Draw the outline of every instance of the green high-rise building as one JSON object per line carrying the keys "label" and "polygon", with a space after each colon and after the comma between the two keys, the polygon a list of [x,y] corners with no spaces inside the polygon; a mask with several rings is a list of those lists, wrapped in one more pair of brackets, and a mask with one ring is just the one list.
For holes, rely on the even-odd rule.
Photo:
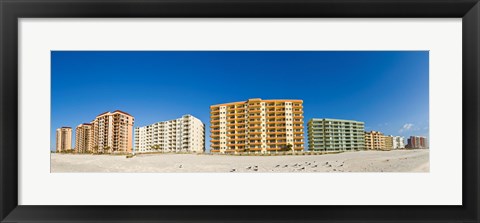
{"label": "green high-rise building", "polygon": [[308,121],[308,145],[310,151],[342,151],[365,150],[365,133],[364,122],[350,120],[330,119],[320,119],[314,118]]}

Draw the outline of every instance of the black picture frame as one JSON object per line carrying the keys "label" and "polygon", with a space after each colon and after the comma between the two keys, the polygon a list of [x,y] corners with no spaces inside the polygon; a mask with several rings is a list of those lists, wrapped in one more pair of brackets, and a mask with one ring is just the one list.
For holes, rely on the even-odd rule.
{"label": "black picture frame", "polygon": [[[0,218],[2,222],[172,222],[360,222],[479,222],[479,141],[479,58],[480,6],[477,0],[241,0],[120,0],[116,1],[98,0],[0,0],[1,72],[0,111]],[[300,17],[371,18],[462,18],[463,70],[462,78],[463,170],[462,175],[463,205],[459,206],[293,206],[104,206],[31,206],[18,205],[18,72],[18,18],[74,18],[76,17],[89,18],[174,17],[198,17],[221,18],[233,17],[284,18]]]}

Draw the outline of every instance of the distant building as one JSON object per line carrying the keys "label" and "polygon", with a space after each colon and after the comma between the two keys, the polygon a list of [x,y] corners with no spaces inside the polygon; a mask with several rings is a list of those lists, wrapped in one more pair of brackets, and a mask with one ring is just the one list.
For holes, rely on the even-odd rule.
{"label": "distant building", "polygon": [[185,115],[180,118],[172,120],[155,123],[151,125],[135,128],[135,152],[139,153],[156,152],[190,152],[201,153],[205,151],[205,125],[197,118],[191,115]]}
{"label": "distant building", "polygon": [[71,151],[72,139],[72,131],[71,127],[63,127],[56,129],[56,152],[62,152]]}
{"label": "distant building", "polygon": [[75,132],[76,137],[75,138],[75,151],[78,153],[83,153],[92,152],[93,142],[94,142],[93,137],[93,128],[91,123],[84,123],[77,126]]}
{"label": "distant building", "polygon": [[383,138],[385,145],[385,150],[392,150],[394,146],[393,140],[393,136],[384,136]]}
{"label": "distant building", "polygon": [[365,150],[365,135],[364,122],[350,120],[330,119],[319,119],[313,118],[308,123],[308,145],[310,151],[340,151]]}
{"label": "distant building", "polygon": [[376,131],[371,131],[369,132],[365,132],[365,145],[367,150],[384,150],[386,149],[384,136],[383,133]]}
{"label": "distant building", "polygon": [[236,153],[241,152],[268,153],[276,151],[304,151],[303,100],[284,99],[274,100],[263,100],[259,98],[255,98],[245,101],[220,104],[210,106],[211,122],[211,153]]}
{"label": "distant building", "polygon": [[132,153],[133,133],[134,117],[127,113],[119,110],[117,110],[113,112],[106,112],[99,115],[91,122],[93,130],[93,144],[92,149],[94,153]]}
{"label": "distant building", "polygon": [[407,148],[416,149],[421,149],[428,148],[427,142],[427,138],[422,136],[410,136],[410,137],[407,141]]}
{"label": "distant building", "polygon": [[400,149],[405,147],[404,144],[404,138],[400,136],[399,136],[387,135],[389,136],[384,136],[385,144],[385,149],[389,150],[394,149]]}
{"label": "distant building", "polygon": [[401,149],[405,148],[404,139],[404,137],[400,136],[392,136],[393,138],[393,149]]}

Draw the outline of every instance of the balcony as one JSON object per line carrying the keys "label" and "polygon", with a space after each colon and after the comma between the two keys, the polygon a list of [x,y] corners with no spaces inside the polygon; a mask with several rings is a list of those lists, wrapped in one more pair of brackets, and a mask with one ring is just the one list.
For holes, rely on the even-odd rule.
{"label": "balcony", "polygon": [[263,127],[259,125],[254,125],[256,126],[249,126],[249,129],[260,129]]}
{"label": "balcony", "polygon": [[248,150],[253,151],[260,151],[263,149],[259,148],[251,148]]}
{"label": "balcony", "polygon": [[260,108],[261,106],[261,104],[257,104],[259,103],[255,104],[248,104],[248,107],[251,108]]}

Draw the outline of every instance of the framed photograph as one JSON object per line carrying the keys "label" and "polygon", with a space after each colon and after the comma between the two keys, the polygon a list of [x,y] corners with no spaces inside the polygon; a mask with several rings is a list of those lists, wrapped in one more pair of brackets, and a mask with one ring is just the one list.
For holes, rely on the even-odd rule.
{"label": "framed photograph", "polygon": [[1,1],[1,108],[0,117],[1,181],[0,218],[2,222],[271,222],[366,222],[479,222],[479,197],[478,109],[479,81],[479,1],[436,1],[418,0],[402,2],[388,0],[370,1],[196,1],[99,1],[82,0],[46,1]]}

